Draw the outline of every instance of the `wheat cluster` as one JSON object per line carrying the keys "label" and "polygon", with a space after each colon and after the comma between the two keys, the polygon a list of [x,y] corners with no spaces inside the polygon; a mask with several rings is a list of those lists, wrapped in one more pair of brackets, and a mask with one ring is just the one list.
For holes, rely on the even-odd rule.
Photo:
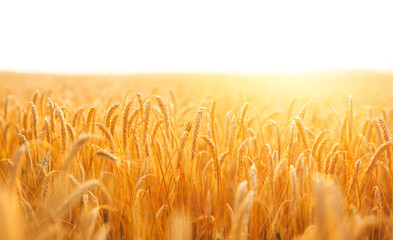
{"label": "wheat cluster", "polygon": [[[148,90],[135,84],[134,88],[108,92],[103,96],[82,96],[84,92],[99,92],[100,88],[92,82],[89,88],[80,89],[77,82],[67,83],[59,80],[51,83],[68,86],[63,93],[50,87],[22,86],[15,92],[3,87],[0,102],[0,239],[324,239],[393,239],[393,216],[391,212],[393,205],[392,141],[393,111],[387,105],[367,108],[357,103],[357,97],[363,102],[361,95],[343,95],[334,101],[337,107],[331,107],[329,101],[312,99],[295,100],[280,108],[263,107],[265,97],[240,99],[225,95],[214,95],[216,87],[202,83],[198,86],[211,94],[190,96],[178,87],[170,91]],[[74,91],[80,94],[67,96]]]}

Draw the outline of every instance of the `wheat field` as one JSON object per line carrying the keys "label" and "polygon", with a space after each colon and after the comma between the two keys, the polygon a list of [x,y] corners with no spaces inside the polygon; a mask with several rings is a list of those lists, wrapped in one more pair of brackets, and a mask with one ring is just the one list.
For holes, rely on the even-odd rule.
{"label": "wheat field", "polygon": [[175,74],[120,76],[85,76],[0,73],[0,239],[393,239],[393,217],[391,211],[393,204],[392,140],[393,119],[392,76],[362,72],[314,75],[282,76]]}

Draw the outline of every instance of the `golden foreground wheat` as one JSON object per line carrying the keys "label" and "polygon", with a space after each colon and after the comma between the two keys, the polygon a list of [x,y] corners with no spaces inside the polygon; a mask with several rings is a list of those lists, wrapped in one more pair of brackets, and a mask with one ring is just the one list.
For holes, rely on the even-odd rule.
{"label": "golden foreground wheat", "polygon": [[[281,96],[279,87],[269,95],[263,85],[259,86],[267,95],[257,96],[245,91],[241,95],[232,91],[239,82],[207,82],[165,81],[171,87],[170,91],[159,91],[160,83],[147,81],[158,89],[147,88],[142,80],[126,84],[136,90],[117,91],[115,87],[119,80],[89,80],[85,86],[79,86],[80,82],[57,79],[46,85],[44,81],[33,84],[5,82],[0,93],[0,239],[337,239],[393,239],[393,174],[391,166],[393,111],[389,101],[367,106],[368,95],[359,95],[367,86],[352,95],[345,93],[326,95],[322,100],[302,95]],[[192,90],[184,90],[182,86],[204,90],[199,93]],[[374,94],[378,101],[385,100]]]}

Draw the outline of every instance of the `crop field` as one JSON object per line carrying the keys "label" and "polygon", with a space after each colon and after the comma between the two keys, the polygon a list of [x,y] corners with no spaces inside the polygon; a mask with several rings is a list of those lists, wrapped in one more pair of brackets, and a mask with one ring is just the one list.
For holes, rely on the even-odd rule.
{"label": "crop field", "polygon": [[343,72],[302,75],[157,74],[90,76],[4,73],[0,74],[0,239],[346,239],[393,239],[393,132],[393,76],[363,72]]}

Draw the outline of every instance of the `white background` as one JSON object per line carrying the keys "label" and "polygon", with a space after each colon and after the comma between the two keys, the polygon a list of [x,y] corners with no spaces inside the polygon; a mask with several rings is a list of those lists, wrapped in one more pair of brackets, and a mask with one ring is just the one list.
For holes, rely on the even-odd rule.
{"label": "white background", "polygon": [[54,1],[36,1],[0,0],[0,70],[71,73],[129,73],[152,72],[246,72],[254,73],[320,71],[331,70],[355,70],[393,71],[393,3],[378,1],[240,1],[235,2],[223,1],[89,1],[80,0]]}

